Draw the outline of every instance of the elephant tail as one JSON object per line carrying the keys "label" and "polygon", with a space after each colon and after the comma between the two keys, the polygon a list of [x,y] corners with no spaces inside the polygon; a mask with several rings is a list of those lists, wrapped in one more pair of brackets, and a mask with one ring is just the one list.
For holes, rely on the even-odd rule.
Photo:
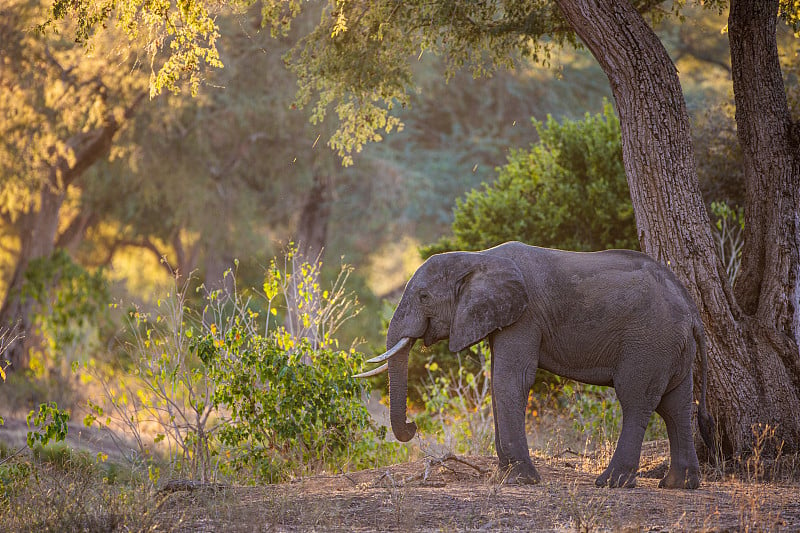
{"label": "elephant tail", "polygon": [[701,360],[701,385],[698,409],[698,424],[701,436],[710,453],[713,454],[717,451],[716,434],[716,424],[712,416],[708,413],[707,408],[706,400],[708,365],[706,343],[702,323],[698,317],[693,324],[693,334]]}

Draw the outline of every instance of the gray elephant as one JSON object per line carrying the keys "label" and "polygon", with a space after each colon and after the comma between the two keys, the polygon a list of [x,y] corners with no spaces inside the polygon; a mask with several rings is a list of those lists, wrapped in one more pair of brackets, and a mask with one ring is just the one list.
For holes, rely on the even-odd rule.
{"label": "gray elephant", "polygon": [[670,488],[698,488],[700,477],[691,424],[693,397],[692,367],[697,351],[701,357],[702,374],[698,418],[701,435],[710,449],[713,445],[714,422],[706,411],[706,354],[703,330],[697,308],[683,286],[668,269],[640,252],[621,250],[581,253],[535,247],[516,242],[509,242],[481,252],[453,252],[434,255],[419,268],[408,283],[387,331],[387,352],[367,362],[388,362],[357,377],[365,377],[389,370],[390,414],[393,433],[403,443],[415,436],[416,424],[406,421],[408,353],[417,338],[427,346],[449,337],[449,350],[458,352],[487,338],[492,352],[491,375],[496,451],[507,483],[537,483],[541,479],[530,458],[525,431],[525,408],[537,367],[585,383],[614,387],[623,412],[622,431],[610,464],[596,480],[597,486],[634,487],[645,429],[654,410],[665,420],[670,446],[670,468],[659,486]]}

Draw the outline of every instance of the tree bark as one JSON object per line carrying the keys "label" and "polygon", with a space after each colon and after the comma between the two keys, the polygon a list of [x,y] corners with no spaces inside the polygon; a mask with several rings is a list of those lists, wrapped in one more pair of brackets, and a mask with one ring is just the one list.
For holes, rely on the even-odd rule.
{"label": "tree bark", "polygon": [[[670,267],[684,283],[696,302],[702,315],[709,347],[709,409],[715,417],[722,451],[729,456],[746,452],[752,441],[754,424],[765,423],[778,427],[777,436],[785,442],[785,450],[800,451],[800,396],[797,385],[797,365],[788,364],[797,357],[797,346],[788,342],[774,328],[760,329],[742,312],[729,285],[724,268],[715,251],[709,220],[701,196],[696,171],[688,116],[676,69],[659,39],[630,3],[610,0],[556,0],[567,20],[598,61],[609,79],[621,121],[624,160],[642,250]],[[695,370],[696,391],[700,374]]]}
{"label": "tree bark", "polygon": [[736,298],[744,311],[764,326],[773,328],[790,336],[796,344],[800,344],[800,308],[798,302],[798,286],[800,263],[800,140],[793,136],[793,130],[799,126],[792,123],[779,61],[776,35],[778,0],[733,0],[731,4],[728,25],[736,112],[737,132],[743,152],[746,194],[745,217],[745,242],[742,257],[741,275],[735,287]]}

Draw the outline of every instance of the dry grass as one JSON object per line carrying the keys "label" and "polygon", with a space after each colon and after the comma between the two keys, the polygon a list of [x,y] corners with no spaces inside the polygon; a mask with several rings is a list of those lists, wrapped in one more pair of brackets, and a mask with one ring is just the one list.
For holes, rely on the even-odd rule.
{"label": "dry grass", "polygon": [[[230,488],[223,491],[172,494],[169,504],[163,506],[157,521],[163,528],[185,531],[464,531],[486,530],[541,531],[789,531],[800,529],[800,485],[796,482],[751,483],[736,479],[707,481],[696,491],[657,489],[658,477],[641,478],[634,489],[599,489],[594,486],[594,475],[569,458],[553,458],[538,465],[544,481],[539,486],[500,486],[492,480],[495,459],[486,455],[463,458],[471,464],[450,460],[431,466],[430,461],[420,460],[384,468],[334,476],[315,476],[286,484],[247,488]],[[654,462],[663,462],[667,457],[653,449]],[[181,514],[181,524],[173,522],[176,510]]]}
{"label": "dry grass", "polygon": [[[345,474],[307,477],[290,483],[252,487],[212,487],[179,491],[155,491],[145,482],[110,471],[108,464],[97,466],[88,457],[65,452],[59,456],[25,461],[36,468],[11,485],[6,471],[3,506],[0,510],[0,530],[5,531],[438,531],[791,531],[800,530],[800,487],[797,470],[793,471],[794,480],[751,480],[739,475],[721,478],[710,468],[700,488],[694,491],[657,489],[668,458],[666,442],[646,443],[638,487],[631,489],[596,488],[593,480],[606,459],[604,449],[593,454],[557,453],[535,459],[544,482],[535,486],[507,486],[496,483],[494,456],[425,458],[388,467]],[[793,463],[790,459],[780,470],[786,474]],[[0,471],[11,465],[0,463]]]}
{"label": "dry grass", "polygon": [[[666,473],[669,458],[667,441],[645,442],[636,489],[595,488],[594,478],[607,464],[614,446],[608,443],[580,444],[563,423],[553,422],[532,432],[532,447],[543,482],[535,486],[506,486],[496,482],[495,459],[492,455],[424,457],[417,448],[411,455],[418,459],[389,467],[336,475],[315,475],[282,484],[251,487],[207,487],[178,491],[154,490],[147,480],[123,469],[114,471],[115,457],[100,465],[92,459],[98,450],[112,451],[112,443],[92,431],[71,429],[69,443],[92,451],[81,455],[66,451],[48,458],[19,457],[0,463],[0,531],[377,531],[742,531],[800,531],[800,456],[777,456],[768,428],[757,428],[755,453],[727,469],[706,467],[701,487],[694,491],[657,489],[658,480]],[[0,442],[24,442],[24,423],[10,419],[0,431]],[[28,465],[29,471],[14,474],[14,464]]]}

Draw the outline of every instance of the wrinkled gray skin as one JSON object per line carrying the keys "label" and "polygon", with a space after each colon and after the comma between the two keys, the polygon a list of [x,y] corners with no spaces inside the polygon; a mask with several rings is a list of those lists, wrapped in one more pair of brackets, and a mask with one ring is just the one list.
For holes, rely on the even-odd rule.
{"label": "wrinkled gray skin", "polygon": [[[702,436],[710,447],[713,421],[705,412],[705,349],[702,327],[695,304],[677,278],[666,268],[642,253],[624,250],[580,253],[534,247],[511,241],[486,251],[441,253],[428,259],[410,279],[388,329],[387,349],[403,338],[423,339],[425,346],[448,338],[450,351],[458,352],[486,338],[492,350],[491,376],[496,446],[500,467],[507,483],[535,483],[541,480],[529,456],[525,431],[525,411],[528,395],[538,368],[585,383],[614,387],[623,412],[622,431],[609,466],[596,480],[597,486],[634,486],[645,429],[653,410],[666,422],[671,454],[670,470],[658,486],[670,488],[696,488],[699,484],[699,466],[692,435],[692,367],[696,352],[701,351],[703,372],[699,419]],[[412,439],[417,425],[406,421],[407,367],[412,342],[389,360],[390,408],[393,433],[401,442]]]}

